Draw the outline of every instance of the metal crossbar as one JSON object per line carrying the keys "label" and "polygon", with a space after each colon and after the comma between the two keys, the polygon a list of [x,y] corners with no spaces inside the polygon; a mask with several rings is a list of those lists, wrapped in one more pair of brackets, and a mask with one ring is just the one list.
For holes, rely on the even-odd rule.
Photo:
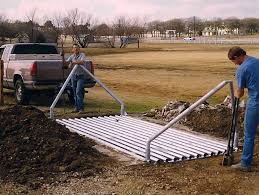
{"label": "metal crossbar", "polygon": [[[232,110],[234,107],[234,96],[233,81],[226,80],[228,81],[224,81],[219,84],[205,95],[187,109],[172,120],[161,130],[157,133],[151,137],[149,139],[146,144],[146,161],[150,161],[150,152],[151,142],[154,140],[168,129],[171,127],[187,115],[197,107],[200,105],[210,97],[220,90],[221,89],[228,84],[230,85],[230,90],[232,102]],[[235,133],[235,139],[234,143],[235,143],[234,147],[237,147],[238,141],[238,135],[239,134]]]}
{"label": "metal crossbar", "polygon": [[[125,108],[125,106],[122,100],[117,97],[112,91],[99,80],[88,70],[83,66],[80,65],[80,67],[91,77],[103,88],[111,95],[116,102],[120,104],[121,108],[120,113],[122,115],[126,115]],[[64,91],[75,71],[79,66],[79,65],[76,65],[72,70],[67,78],[59,92],[53,102],[51,106],[50,107],[50,118],[52,119],[54,118],[54,114],[53,111],[60,97]]]}

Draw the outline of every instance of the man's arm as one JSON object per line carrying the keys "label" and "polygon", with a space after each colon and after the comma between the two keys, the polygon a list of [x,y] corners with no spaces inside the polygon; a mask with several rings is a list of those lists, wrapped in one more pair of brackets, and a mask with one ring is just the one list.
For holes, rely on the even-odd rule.
{"label": "man's arm", "polygon": [[63,68],[66,69],[67,69],[72,62],[72,57],[70,56],[66,61],[63,53],[62,58]]}
{"label": "man's arm", "polygon": [[70,63],[73,65],[77,65],[75,64],[80,65],[84,65],[85,61],[81,60],[77,61]]}
{"label": "man's arm", "polygon": [[244,94],[244,89],[242,88],[237,88],[235,92],[235,96],[238,98],[241,98]]}
{"label": "man's arm", "polygon": [[80,65],[84,65],[87,60],[87,59],[84,53],[82,53],[81,52],[80,57],[77,61],[73,62],[72,61],[72,65],[77,65],[75,64]]}

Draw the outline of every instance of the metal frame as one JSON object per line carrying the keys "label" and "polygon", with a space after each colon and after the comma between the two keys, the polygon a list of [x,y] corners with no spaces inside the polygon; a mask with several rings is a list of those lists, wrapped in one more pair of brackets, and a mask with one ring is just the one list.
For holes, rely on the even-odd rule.
{"label": "metal frame", "polygon": [[[80,67],[92,78],[103,88],[111,95],[116,102],[120,104],[121,108],[120,113],[122,115],[127,115],[127,113],[125,111],[125,106],[122,100],[117,97],[112,91],[99,80],[88,70],[83,66],[80,65]],[[66,80],[50,107],[50,118],[53,119],[54,117],[54,112],[53,114],[54,106],[55,108],[57,102],[64,91],[67,85],[75,71],[78,67],[79,65],[76,65],[72,70]]]}
{"label": "metal frame", "polygon": [[[56,121],[61,124],[66,126],[67,128],[80,134],[91,138],[115,149],[131,155],[141,160],[145,160],[146,140],[155,133],[161,130],[163,126],[128,116],[104,116],[102,117],[94,117],[66,119],[57,119]],[[211,139],[207,136],[203,136],[198,133],[183,131],[171,128],[152,142],[150,160],[153,162],[175,162],[187,160],[200,159],[223,154],[226,151],[227,143],[218,139]]]}
{"label": "metal frame", "polygon": [[[146,161],[149,162],[150,160],[150,152],[151,142],[164,132],[171,127],[176,123],[187,115],[197,107],[200,105],[210,97],[220,90],[221,89],[226,85],[229,84],[230,86],[230,90],[232,102],[232,109],[234,109],[234,94],[233,81],[227,80],[228,81],[224,81],[219,84],[214,88],[197,101],[188,108],[187,109],[172,120],[160,131],[154,135],[150,138],[149,139],[146,144]],[[235,136],[234,147],[237,147],[238,143],[238,133],[235,133]]]}

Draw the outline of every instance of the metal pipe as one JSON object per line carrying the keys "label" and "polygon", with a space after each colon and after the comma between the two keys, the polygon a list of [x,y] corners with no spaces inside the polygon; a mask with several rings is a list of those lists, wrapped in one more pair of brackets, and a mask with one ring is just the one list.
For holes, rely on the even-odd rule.
{"label": "metal pipe", "polygon": [[110,94],[121,106],[121,112],[120,110],[121,115],[126,115],[127,113],[125,111],[125,107],[123,101],[118,98],[114,93],[99,80],[88,70],[84,67],[82,65],[81,68],[83,68],[87,74],[91,76],[96,82]]}
{"label": "metal pipe", "polygon": [[[234,105],[235,107],[234,103],[234,99],[235,97],[234,94],[234,90],[233,83],[234,82],[230,83],[230,87],[231,97],[232,106],[232,110],[234,110]],[[234,136],[234,143],[233,147],[236,148],[238,147],[238,142],[239,134],[237,126],[236,127],[236,128]]]}
{"label": "metal pipe", "polygon": [[[72,125],[62,120],[56,119],[57,122],[64,125],[72,131],[73,131],[81,135],[85,136],[94,140],[104,145],[106,145],[112,148],[114,148],[119,151],[125,152],[125,153],[130,155],[136,158],[137,159],[143,160],[145,159],[141,156],[145,156],[139,151],[130,152],[129,148],[123,149],[120,145],[116,146],[116,145],[110,143],[108,138],[107,141],[105,138],[96,136],[97,135],[92,135],[90,131],[90,133],[87,133],[83,131],[80,128],[72,126]],[[156,161],[160,160],[157,158],[152,158],[151,160]],[[137,153],[134,153],[135,152]]]}
{"label": "metal pipe", "polygon": [[[88,69],[83,66],[80,65],[81,68],[91,77],[102,87],[119,103],[121,107],[120,112],[121,115],[127,115],[127,113],[125,111],[125,106],[122,100],[121,100],[107,87],[91,73]],[[56,105],[56,104],[66,87],[69,81],[74,73],[76,69],[79,65],[76,65],[72,70],[69,75],[62,87],[52,104],[50,108],[50,118],[53,119],[54,117],[54,115],[53,110]]]}
{"label": "metal pipe", "polygon": [[75,71],[78,67],[78,65],[77,66],[76,64],[70,73],[62,87],[57,95],[50,108],[50,118],[53,119],[54,115],[53,110],[56,105],[56,104],[58,101],[60,97],[64,91],[67,85]]}
{"label": "metal pipe", "polygon": [[165,131],[173,125],[184,117],[192,111],[197,107],[200,105],[206,100],[217,92],[227,84],[230,83],[232,83],[232,81],[223,81],[210,91],[197,101],[188,108],[187,109],[172,120],[160,131],[153,136],[147,141],[146,148],[146,161],[150,162],[150,148],[151,142]]}

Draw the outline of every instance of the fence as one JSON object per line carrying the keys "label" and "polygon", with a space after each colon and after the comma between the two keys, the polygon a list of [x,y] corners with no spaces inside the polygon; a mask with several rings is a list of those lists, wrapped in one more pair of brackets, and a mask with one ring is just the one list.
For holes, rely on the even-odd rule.
{"label": "fence", "polygon": [[157,38],[152,37],[154,38],[143,38],[142,37],[141,42],[146,43],[176,43],[195,44],[206,44],[225,45],[245,45],[243,44],[250,45],[259,44],[259,38],[237,38],[233,39],[217,38],[216,37],[212,38],[198,37],[194,40],[187,40],[172,38],[163,38],[155,37]]}

